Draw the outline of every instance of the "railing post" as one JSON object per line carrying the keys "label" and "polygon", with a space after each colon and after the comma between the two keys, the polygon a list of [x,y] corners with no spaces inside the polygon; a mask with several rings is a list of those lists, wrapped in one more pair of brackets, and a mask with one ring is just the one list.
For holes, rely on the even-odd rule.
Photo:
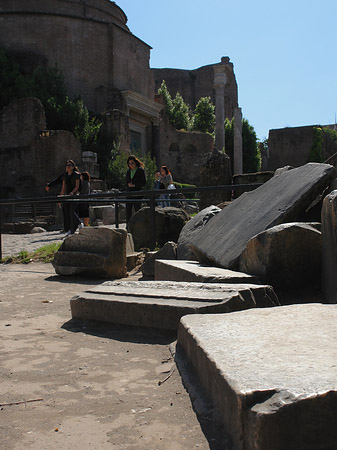
{"label": "railing post", "polygon": [[154,250],[156,245],[156,238],[155,219],[155,193],[151,192],[149,192],[150,198],[150,250]]}
{"label": "railing post", "polygon": [[115,203],[115,227],[118,228],[119,228],[119,203],[117,200]]}

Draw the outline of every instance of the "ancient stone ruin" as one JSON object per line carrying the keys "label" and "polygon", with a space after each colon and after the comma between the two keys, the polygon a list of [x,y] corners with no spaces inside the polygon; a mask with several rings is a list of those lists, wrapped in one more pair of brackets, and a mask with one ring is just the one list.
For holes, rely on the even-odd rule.
{"label": "ancient stone ruin", "polygon": [[[179,367],[188,361],[214,406],[214,418],[223,424],[227,439],[235,450],[302,450],[334,447],[337,437],[334,426],[337,403],[336,371],[333,362],[337,357],[333,344],[335,340],[335,309],[333,305],[313,304],[295,304],[282,307],[276,293],[320,282],[320,271],[323,266],[322,288],[327,302],[337,303],[335,278],[337,263],[335,190],[324,198],[321,223],[304,223],[296,220],[322,196],[336,177],[336,169],[328,165],[311,163],[299,168],[282,171],[253,192],[241,196],[223,209],[212,207],[207,208],[187,223],[181,231],[177,246],[171,243],[161,250],[149,255],[150,264],[147,274],[152,275],[154,265],[154,281],[109,281],[72,298],[70,302],[73,317],[122,324],[178,330],[176,361]],[[190,258],[179,259],[179,246],[182,254],[188,256],[186,249],[193,250],[195,261]],[[238,267],[242,272],[231,270]]]}

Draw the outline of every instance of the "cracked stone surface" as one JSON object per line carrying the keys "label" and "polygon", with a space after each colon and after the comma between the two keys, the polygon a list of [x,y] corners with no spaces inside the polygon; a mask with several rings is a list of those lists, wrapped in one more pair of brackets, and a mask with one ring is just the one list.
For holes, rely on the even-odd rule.
{"label": "cracked stone surface", "polygon": [[185,283],[181,282],[159,281],[108,281],[72,298],[70,302],[72,317],[115,323],[175,330],[177,329],[181,317],[188,314],[225,313],[249,308],[279,306],[279,301],[271,286],[248,284]]}
{"label": "cracked stone surface", "polygon": [[337,402],[337,348],[335,344],[337,337],[337,310],[334,305],[313,304],[285,306],[278,308],[255,309],[223,315],[187,316],[182,319],[178,334],[178,349],[184,353],[194,366],[203,385],[211,397],[221,419],[232,438],[235,448],[239,450],[330,449],[336,448],[337,436],[336,424]]}

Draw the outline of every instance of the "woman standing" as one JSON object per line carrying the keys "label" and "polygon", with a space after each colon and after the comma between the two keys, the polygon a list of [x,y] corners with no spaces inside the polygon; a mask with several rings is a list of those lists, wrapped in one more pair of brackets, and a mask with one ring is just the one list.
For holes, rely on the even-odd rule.
{"label": "woman standing", "polygon": [[[146,183],[146,178],[144,169],[144,165],[135,155],[130,155],[127,160],[128,169],[126,173],[126,191],[139,191],[143,189]],[[126,223],[127,225],[132,216],[132,209],[133,207],[136,213],[141,207],[141,202],[126,203]],[[138,198],[143,198],[141,197],[135,197]]]}
{"label": "woman standing", "polygon": [[[63,176],[62,181],[62,186],[61,190],[60,195],[78,195],[80,186],[80,174],[78,168],[73,160],[67,160],[66,165],[66,172]],[[65,203],[67,202],[63,203],[64,224],[64,228],[67,233],[67,235],[74,234],[77,228],[80,223],[77,213],[77,205],[73,202]]]}
{"label": "woman standing", "polygon": [[[163,185],[163,189],[168,189],[169,185],[173,184],[173,179],[171,174],[167,166],[163,165],[164,166],[161,166],[160,170],[161,171],[156,174],[156,179],[159,179],[161,184]],[[158,197],[163,200],[165,201],[159,203],[164,207],[169,207],[170,203],[169,198],[170,198],[169,194],[162,194]]]}

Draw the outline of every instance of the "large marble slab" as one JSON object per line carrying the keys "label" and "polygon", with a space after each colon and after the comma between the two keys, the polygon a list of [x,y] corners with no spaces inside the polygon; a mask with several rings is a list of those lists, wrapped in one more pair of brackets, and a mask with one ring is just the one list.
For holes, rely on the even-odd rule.
{"label": "large marble slab", "polygon": [[231,438],[236,450],[332,450],[337,448],[337,429],[336,425],[337,409],[337,309],[335,305],[309,304],[285,306],[277,308],[253,309],[221,315],[191,315],[182,318],[178,333],[177,353],[189,359],[202,384],[210,396],[217,412]]}

